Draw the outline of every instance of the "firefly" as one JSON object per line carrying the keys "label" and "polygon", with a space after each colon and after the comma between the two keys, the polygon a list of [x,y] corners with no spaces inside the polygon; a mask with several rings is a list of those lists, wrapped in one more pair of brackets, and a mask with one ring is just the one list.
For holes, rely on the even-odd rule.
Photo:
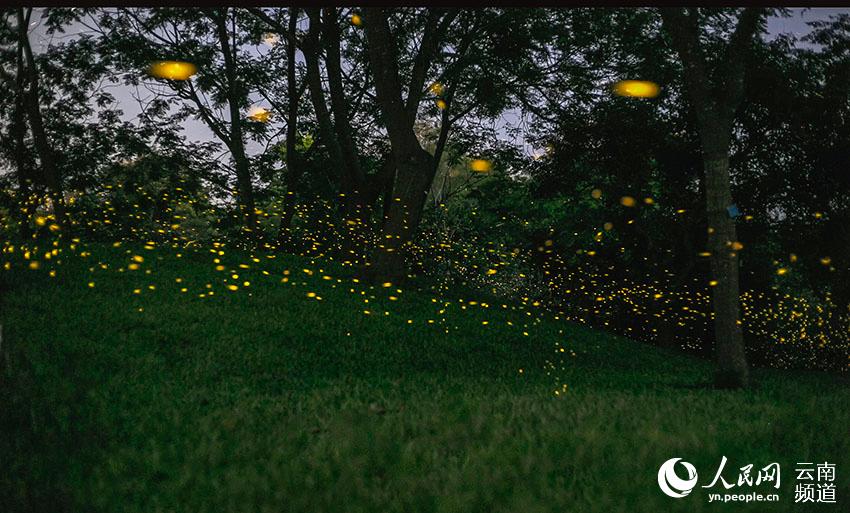
{"label": "firefly", "polygon": [[197,73],[197,67],[192,63],[181,61],[157,61],[152,63],[149,69],[149,73],[153,76],[157,78],[172,80],[186,80]]}
{"label": "firefly", "polygon": [[470,169],[475,172],[486,173],[490,172],[492,168],[492,165],[490,161],[482,159],[475,159],[470,162]]}
{"label": "firefly", "polygon": [[362,25],[362,20],[361,16],[357,14],[353,14],[350,19],[352,25],[358,26],[358,27]]}
{"label": "firefly", "polygon": [[650,81],[630,80],[625,80],[616,83],[613,87],[613,92],[619,96],[643,98],[654,98],[660,93],[660,87],[656,84]]}

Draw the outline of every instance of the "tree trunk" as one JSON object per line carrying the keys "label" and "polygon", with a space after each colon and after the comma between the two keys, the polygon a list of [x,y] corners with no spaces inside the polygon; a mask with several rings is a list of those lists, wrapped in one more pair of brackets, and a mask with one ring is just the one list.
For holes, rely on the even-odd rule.
{"label": "tree trunk", "polygon": [[19,203],[17,212],[19,219],[19,234],[24,240],[32,237],[33,233],[30,227],[29,222],[34,213],[35,204],[31,195],[31,173],[27,164],[25,140],[26,129],[25,118],[24,81],[23,48],[19,43],[17,55],[17,70],[15,84],[15,99],[10,127],[14,149],[15,172],[18,183],[18,191]]}
{"label": "tree trunk", "polygon": [[19,8],[17,14],[19,43],[21,44],[26,63],[26,82],[28,87],[24,94],[24,103],[29,120],[35,147],[41,165],[44,182],[48,188],[53,205],[56,222],[66,234],[71,229],[66,214],[62,184],[60,175],[55,163],[53,150],[47,137],[40,108],[40,94],[38,76],[38,72],[28,37],[28,27],[31,10],[30,8],[25,15],[24,8]]}
{"label": "tree trunk", "polygon": [[[411,118],[401,98],[401,88],[395,52],[395,45],[385,12],[379,8],[369,8],[363,10],[369,58],[375,80],[376,96],[389,137],[396,169],[396,176],[391,200],[385,208],[387,215],[382,230],[381,242],[375,250],[367,275],[375,281],[399,282],[406,276],[406,270],[403,250],[412,239],[417,229],[436,168],[433,164],[433,157],[422,148],[414,132]],[[411,90],[410,95],[420,92]]]}
{"label": "tree trunk", "polygon": [[707,217],[709,227],[708,242],[712,275],[717,283],[712,290],[717,367],[716,384],[723,388],[735,388],[748,386],[749,378],[742,331],[740,322],[739,297],[739,262],[736,251],[731,246],[737,240],[735,222],[728,215],[727,208],[732,202],[729,178],[729,149],[727,144],[724,148],[716,147],[704,150],[705,186]]}
{"label": "tree trunk", "polygon": [[746,387],[750,382],[739,315],[739,271],[737,255],[731,246],[737,239],[734,221],[728,216],[727,208],[732,202],[729,169],[729,152],[735,113],[743,98],[746,57],[766,11],[760,8],[747,8],[741,13],[736,27],[727,45],[723,68],[719,73],[718,87],[712,87],[711,78],[700,40],[701,28],[698,14],[694,9],[662,8],[661,13],[664,26],[681,60],[687,97],[696,115],[701,142],[705,181],[706,206],[709,229],[708,241],[712,276],[717,283],[712,290],[717,367],[716,386],[726,388]]}
{"label": "tree trunk", "polygon": [[292,244],[291,227],[297,201],[295,192],[300,182],[302,170],[298,157],[296,147],[298,109],[300,97],[296,82],[296,37],[298,9],[293,6],[290,10],[287,31],[287,89],[288,99],[286,145],[286,162],[287,174],[286,178],[287,190],[284,200],[278,234],[278,244],[288,245]]}
{"label": "tree trunk", "polygon": [[342,159],[341,166],[348,178],[342,181],[344,197],[343,226],[345,232],[342,247],[344,258],[357,261],[366,241],[364,237],[368,222],[366,178],[360,165],[359,156],[349,120],[348,104],[342,80],[339,29],[336,8],[330,7],[323,10],[322,29],[324,46],[326,53],[325,61],[327,72],[334,131],[338,140]]}
{"label": "tree trunk", "polygon": [[[307,9],[310,20],[310,27],[303,44],[303,49],[306,65],[306,78],[311,100],[316,116],[321,139],[328,151],[331,160],[336,166],[340,174],[340,190],[344,192],[354,189],[347,171],[345,161],[339,139],[335,132],[334,124],[327,106],[325,99],[319,62],[319,38],[321,27],[320,10],[316,8]],[[347,201],[348,195],[343,196],[343,201]],[[343,211],[347,210],[344,204]]]}
{"label": "tree trunk", "polygon": [[238,202],[244,230],[251,234],[251,239],[255,236],[258,229],[250,166],[250,163],[245,152],[240,107],[240,93],[234,51],[230,43],[230,35],[227,29],[226,24],[228,9],[225,8],[223,12],[216,16],[215,20],[221,51],[223,55],[225,66],[225,76],[227,84],[227,95],[230,118],[229,148],[233,157],[237,179]]}
{"label": "tree trunk", "polygon": [[387,213],[382,229],[381,240],[373,255],[368,275],[376,281],[398,283],[406,277],[404,253],[405,245],[413,239],[421,220],[427,193],[433,179],[432,156],[420,148],[401,152],[401,158],[394,153],[397,171],[392,197],[384,209]]}

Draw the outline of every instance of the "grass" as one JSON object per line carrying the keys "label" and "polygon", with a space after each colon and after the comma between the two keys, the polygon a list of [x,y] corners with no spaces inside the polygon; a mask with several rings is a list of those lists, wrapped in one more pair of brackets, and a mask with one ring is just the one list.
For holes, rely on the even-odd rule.
{"label": "grass", "polygon": [[[753,390],[719,391],[703,386],[712,379],[710,363],[559,321],[529,305],[469,304],[471,297],[436,297],[426,292],[353,283],[349,272],[328,263],[281,257],[254,262],[238,254],[221,256],[227,271],[215,271],[211,253],[133,249],[92,246],[90,256],[66,255],[54,278],[18,266],[1,274],[4,367],[0,384],[0,511],[204,512],[325,511],[555,512],[572,511],[808,511],[793,502],[796,462],[836,462],[838,504],[832,510],[843,510],[850,500],[850,392],[847,378],[828,374],[756,370]],[[751,462],[756,470],[775,460],[782,468],[779,504],[712,504],[701,487],[684,499],[667,498],[656,485],[658,466],[671,457],[682,457],[700,470],[700,486],[710,482],[723,454],[730,459],[723,477],[734,482],[738,468]],[[132,253],[145,256],[140,270],[120,272]],[[763,486],[733,490],[772,493],[773,487]],[[240,284],[237,292],[224,289],[223,280]],[[281,283],[283,269],[291,270],[288,283]]]}

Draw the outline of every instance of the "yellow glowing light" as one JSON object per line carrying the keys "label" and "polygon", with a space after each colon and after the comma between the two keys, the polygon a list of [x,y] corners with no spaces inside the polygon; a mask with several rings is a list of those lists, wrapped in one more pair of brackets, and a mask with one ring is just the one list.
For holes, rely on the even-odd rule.
{"label": "yellow glowing light", "polygon": [[429,88],[429,91],[433,94],[438,96],[443,94],[444,88],[442,84],[438,82],[434,82]]}
{"label": "yellow glowing light", "polygon": [[470,169],[475,172],[486,173],[490,172],[492,168],[492,165],[490,161],[483,159],[475,159],[470,162]]}
{"label": "yellow glowing light", "polygon": [[197,73],[197,67],[193,64],[181,61],[158,61],[151,64],[149,70],[149,74],[157,78],[172,80],[186,80]]}
{"label": "yellow glowing light", "polygon": [[362,17],[357,14],[353,14],[350,19],[350,20],[353,25],[358,26],[358,27],[362,25]]}
{"label": "yellow glowing light", "polygon": [[601,198],[602,192],[601,190],[597,188],[592,190],[591,193],[592,198],[597,199]]}
{"label": "yellow glowing light", "polygon": [[787,273],[789,269],[785,268],[780,268],[778,269],[777,270],[777,275],[783,275]]}
{"label": "yellow glowing light", "polygon": [[258,122],[265,123],[270,120],[271,112],[265,108],[255,106],[250,109],[247,117],[253,120]]}
{"label": "yellow glowing light", "polygon": [[613,230],[613,223],[609,222],[605,222],[607,223],[604,223],[603,227],[605,231],[610,231],[612,228]]}
{"label": "yellow glowing light", "polygon": [[628,207],[634,207],[636,203],[635,199],[633,197],[629,196],[622,196],[620,200],[621,205]]}
{"label": "yellow glowing light", "polygon": [[743,244],[737,241],[735,242],[733,242],[731,246],[733,250],[738,251],[744,248]]}
{"label": "yellow glowing light", "polygon": [[630,80],[626,80],[616,83],[613,87],[613,92],[618,95],[627,97],[648,98],[654,98],[660,93],[660,87],[656,84],[650,81]]}
{"label": "yellow glowing light", "polygon": [[435,103],[437,107],[441,110],[445,110],[447,107],[447,103],[442,99],[437,99]]}
{"label": "yellow glowing light", "polygon": [[831,262],[831,258],[829,257],[824,257],[820,259],[821,264],[825,265],[829,265]]}
{"label": "yellow glowing light", "polygon": [[644,203],[648,205],[653,205],[654,203],[654,199],[650,197],[646,197],[645,199],[644,197]]}

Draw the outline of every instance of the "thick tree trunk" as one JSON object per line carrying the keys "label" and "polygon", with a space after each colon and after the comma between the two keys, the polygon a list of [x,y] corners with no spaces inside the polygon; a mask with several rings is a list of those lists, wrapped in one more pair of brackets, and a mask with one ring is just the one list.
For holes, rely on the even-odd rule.
{"label": "thick tree trunk", "polygon": [[26,111],[28,116],[35,146],[41,165],[44,183],[48,188],[53,206],[56,222],[63,230],[67,234],[70,228],[65,209],[62,183],[54,158],[53,150],[47,137],[40,108],[40,95],[38,73],[27,33],[31,9],[25,15],[24,8],[19,8],[17,14],[19,43],[21,44],[26,64],[26,82],[28,86],[23,97]]}
{"label": "thick tree trunk", "polygon": [[[422,148],[413,130],[412,118],[409,114],[410,108],[403,103],[401,97],[401,88],[395,51],[395,42],[390,31],[386,14],[381,8],[368,8],[363,11],[366,30],[369,58],[375,80],[376,95],[390,140],[396,173],[391,200],[385,208],[387,215],[382,230],[381,241],[373,254],[368,276],[376,281],[399,282],[407,275],[403,251],[417,230],[428,192],[436,169],[433,163],[433,157]],[[419,94],[412,88],[410,94]]]}
{"label": "thick tree trunk", "polygon": [[717,366],[716,385],[725,388],[745,387],[750,382],[739,315],[739,272],[737,255],[732,246],[736,241],[735,222],[728,216],[727,208],[732,202],[729,169],[729,155],[734,115],[743,97],[745,72],[745,60],[766,11],[760,8],[747,8],[740,14],[738,23],[729,41],[719,82],[719,87],[712,87],[712,82],[700,40],[701,27],[698,14],[694,9],[662,8],[661,13],[664,26],[681,60],[688,99],[695,111],[702,145],[702,154],[705,173],[705,190],[709,235],[708,239],[712,277],[717,283],[712,289]]}
{"label": "thick tree trunk", "polygon": [[717,147],[704,150],[705,187],[707,218],[709,227],[708,242],[712,275],[717,284],[712,289],[717,368],[716,382],[719,387],[728,388],[746,387],[749,379],[740,319],[739,292],[739,261],[732,245],[737,241],[735,222],[728,216],[727,207],[732,204],[729,176],[728,143],[725,148]]}
{"label": "thick tree trunk", "polygon": [[394,154],[397,170],[397,174],[393,190],[393,196],[384,209],[387,213],[381,233],[381,241],[373,253],[368,275],[376,281],[398,283],[406,277],[406,271],[404,253],[405,245],[413,239],[421,219],[428,190],[433,180],[433,157],[421,148],[413,148],[402,153],[400,157]]}

